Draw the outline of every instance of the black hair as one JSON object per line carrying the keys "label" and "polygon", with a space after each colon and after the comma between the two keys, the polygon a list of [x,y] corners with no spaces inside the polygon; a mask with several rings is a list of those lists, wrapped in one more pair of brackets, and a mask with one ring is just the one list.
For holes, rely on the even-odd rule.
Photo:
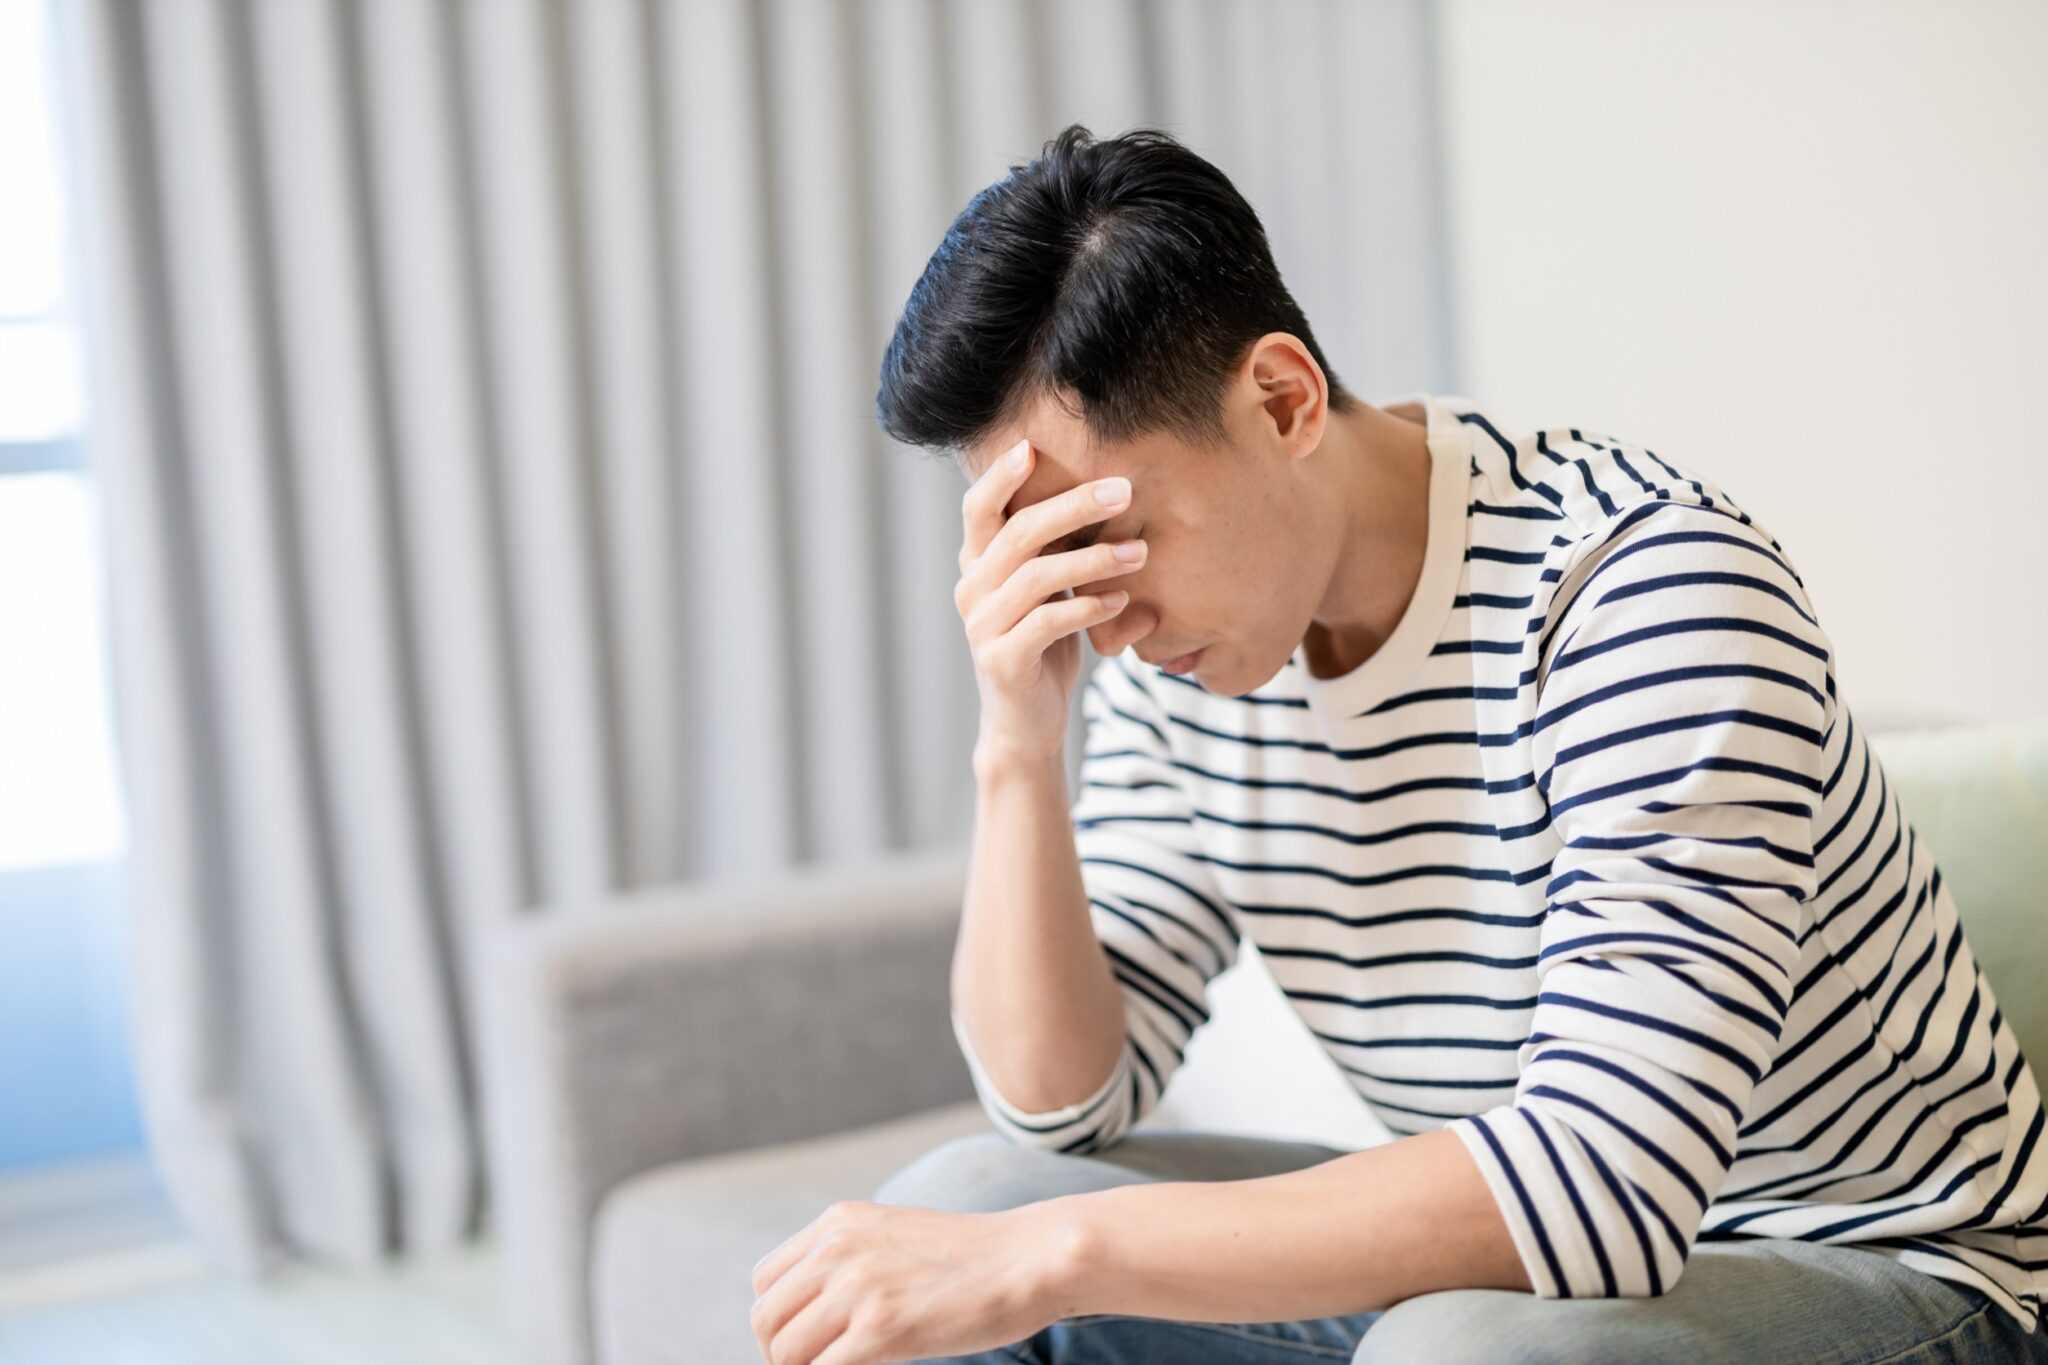
{"label": "black hair", "polygon": [[1044,394],[1073,412],[1067,391],[1079,397],[1081,421],[1099,443],[1165,430],[1198,447],[1221,443],[1223,384],[1252,342],[1272,330],[1294,334],[1324,370],[1332,410],[1352,411],[1358,402],[1340,383],[1280,276],[1256,212],[1220,170],[1162,130],[1142,127],[1102,141],[1075,123],[1045,143],[1041,155],[978,193],[956,217],[910,294],[883,359],[876,408],[882,430],[907,445],[951,452],[977,444]]}

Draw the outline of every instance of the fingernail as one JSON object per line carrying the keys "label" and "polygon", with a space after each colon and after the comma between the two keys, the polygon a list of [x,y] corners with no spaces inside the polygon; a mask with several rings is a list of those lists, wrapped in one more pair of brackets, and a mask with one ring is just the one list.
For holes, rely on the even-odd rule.
{"label": "fingernail", "polygon": [[1141,540],[1132,542],[1120,543],[1113,547],[1113,554],[1118,560],[1128,563],[1135,563],[1142,559],[1146,552],[1146,546]]}
{"label": "fingernail", "polygon": [[1028,457],[1028,440],[1021,440],[1010,452],[1008,456],[1008,464],[1012,470],[1021,471],[1024,467]]}
{"label": "fingernail", "polygon": [[1117,476],[1104,481],[1097,486],[1095,496],[1103,505],[1116,505],[1125,499],[1129,491],[1129,482],[1127,478]]}

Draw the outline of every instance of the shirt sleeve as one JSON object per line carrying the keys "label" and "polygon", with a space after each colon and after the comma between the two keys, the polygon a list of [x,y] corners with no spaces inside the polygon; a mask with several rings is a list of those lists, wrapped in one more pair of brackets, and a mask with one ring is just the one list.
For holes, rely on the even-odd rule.
{"label": "shirt sleeve", "polygon": [[1656,1296],[1678,1280],[1707,1208],[1726,1177],[1750,1095],[1775,1058],[1815,884],[1813,822],[1823,788],[1823,742],[1836,714],[1830,647],[1796,574],[1772,539],[1744,517],[1716,507],[1660,501],[1619,512],[1588,536],[1566,570],[1540,642],[1532,769],[1558,838],[1540,937],[1537,1001],[1512,1103],[1452,1122],[1494,1194],[1539,1297]]}
{"label": "shirt sleeve", "polygon": [[1108,1077],[1090,1095],[1062,1109],[1033,1112],[1012,1105],[992,1084],[955,1010],[952,1024],[985,1111],[999,1132],[1021,1144],[1084,1154],[1112,1144],[1155,1109],[1194,1032],[1209,1019],[1208,984],[1238,959],[1239,925],[1201,854],[1195,813],[1168,744],[1169,719],[1120,655],[1099,660],[1084,688],[1085,743],[1071,819],[1092,925],[1124,1000],[1125,1046]]}

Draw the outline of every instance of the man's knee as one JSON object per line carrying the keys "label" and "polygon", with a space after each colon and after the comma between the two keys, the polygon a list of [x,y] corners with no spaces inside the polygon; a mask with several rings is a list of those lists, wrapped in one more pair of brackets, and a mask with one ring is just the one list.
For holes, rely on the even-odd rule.
{"label": "man's knee", "polygon": [[935,1146],[890,1176],[872,1193],[872,1202],[955,1212],[989,1212],[1013,1207],[1047,1196],[1034,1193],[1040,1183],[1032,1179],[1035,1167],[1042,1175],[1046,1153],[1026,1149],[995,1133],[976,1133],[954,1138]]}
{"label": "man's knee", "polygon": [[994,1132],[968,1134],[939,1144],[888,1178],[871,1196],[873,1202],[961,1212],[994,1212],[1069,1194],[1094,1191],[1157,1178],[1145,1171],[1121,1166],[1107,1153],[1081,1155],[1022,1145]]}
{"label": "man's knee", "polygon": [[1555,1362],[1599,1360],[1582,1334],[1556,1331],[1564,1325],[1554,1313],[1546,1317],[1540,1311],[1544,1301],[1506,1290],[1468,1289],[1424,1293],[1395,1304],[1372,1321],[1353,1356],[1354,1365],[1545,1365]]}

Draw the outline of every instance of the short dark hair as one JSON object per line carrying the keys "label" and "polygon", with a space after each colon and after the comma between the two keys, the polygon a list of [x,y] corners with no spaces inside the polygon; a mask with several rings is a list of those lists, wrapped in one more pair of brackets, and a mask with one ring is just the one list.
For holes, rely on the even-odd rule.
{"label": "short dark hair", "polygon": [[907,445],[951,452],[980,442],[1043,394],[1069,408],[1067,390],[1080,399],[1077,415],[1100,443],[1166,430],[1197,446],[1221,442],[1223,383],[1253,341],[1273,330],[1294,334],[1324,370],[1333,410],[1352,411],[1358,400],[1342,387],[1280,275],[1256,212],[1220,170],[1162,130],[1142,127],[1102,141],[1075,123],[1045,143],[1040,156],[979,192],[954,220],[909,296],[883,359],[876,408],[882,430]]}

